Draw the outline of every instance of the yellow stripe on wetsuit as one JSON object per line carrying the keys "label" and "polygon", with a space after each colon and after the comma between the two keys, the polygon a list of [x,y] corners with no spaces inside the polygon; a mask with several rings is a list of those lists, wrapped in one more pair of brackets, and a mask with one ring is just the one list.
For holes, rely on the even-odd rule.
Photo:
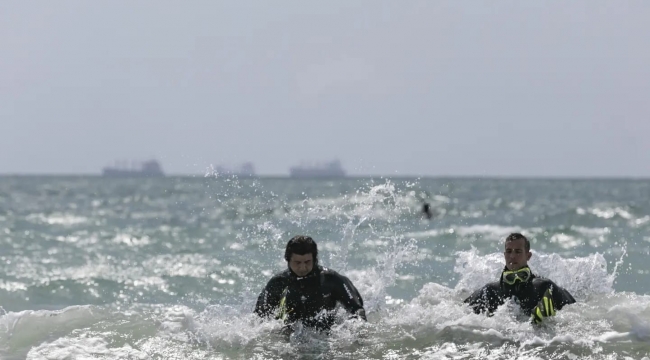
{"label": "yellow stripe on wetsuit", "polygon": [[288,309],[286,302],[286,298],[288,293],[288,287],[283,290],[281,299],[279,303],[279,310],[276,319],[280,319],[284,321],[285,321],[287,317],[293,310]]}

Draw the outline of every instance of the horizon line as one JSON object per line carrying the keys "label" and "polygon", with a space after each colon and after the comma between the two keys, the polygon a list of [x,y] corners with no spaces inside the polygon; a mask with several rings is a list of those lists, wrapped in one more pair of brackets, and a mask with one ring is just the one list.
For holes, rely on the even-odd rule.
{"label": "horizon line", "polygon": [[[306,180],[326,180],[380,178],[423,179],[483,179],[506,180],[650,180],[650,176],[637,176],[623,175],[619,176],[599,175],[493,175],[437,175],[389,174],[369,174],[365,175],[361,174],[348,175],[340,177],[292,177],[288,174],[258,174],[250,176],[222,175],[218,177],[237,177],[241,179],[283,179]],[[101,174],[89,173],[0,173],[0,177],[81,177],[115,179],[136,179],[159,178],[208,178],[217,176],[210,174],[199,174],[173,173],[158,177],[106,177]]]}

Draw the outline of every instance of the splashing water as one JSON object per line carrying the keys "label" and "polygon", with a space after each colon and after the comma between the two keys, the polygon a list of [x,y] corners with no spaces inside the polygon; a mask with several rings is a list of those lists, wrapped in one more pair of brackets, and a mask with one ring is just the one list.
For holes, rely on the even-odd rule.
{"label": "splashing water", "polygon": [[[647,358],[650,340],[650,289],[645,264],[650,248],[646,233],[650,208],[637,200],[650,189],[646,182],[613,183],[527,180],[413,179],[403,181],[362,179],[320,180],[256,179],[208,176],[203,178],[179,178],[111,181],[96,178],[0,179],[0,266],[0,306],[0,356],[4,359],[196,359],[219,358],[264,359],[408,358],[573,359]],[[272,274],[287,268],[282,256],[287,239],[298,234],[310,235],[318,242],[322,263],[349,277],[363,296],[369,321],[340,320],[328,336],[303,328],[289,338],[279,335],[280,322],[263,320],[251,313],[257,296]],[[532,327],[513,302],[504,304],[491,318],[475,314],[461,302],[472,291],[497,278],[503,266],[502,241],[509,232],[524,231],[534,245],[530,266],[536,274],[549,278],[570,291],[579,302],[566,307],[541,328]],[[429,221],[420,213],[423,200],[431,205],[433,218]]]}

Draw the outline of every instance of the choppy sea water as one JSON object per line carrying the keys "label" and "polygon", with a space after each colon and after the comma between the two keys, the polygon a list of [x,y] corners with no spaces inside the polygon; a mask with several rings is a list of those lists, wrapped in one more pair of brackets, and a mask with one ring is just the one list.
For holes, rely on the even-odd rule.
{"label": "choppy sea water", "polygon": [[[154,179],[107,179],[96,177],[0,177],[0,359],[313,359],[649,359],[650,345],[650,180],[421,179],[355,178],[339,180],[245,179],[209,176]],[[251,314],[257,296],[271,275],[287,267],[281,256],[288,238],[298,234],[311,235],[319,244],[321,263],[351,278],[364,298],[369,322],[341,321],[328,337],[305,329],[288,340],[276,334],[280,323],[262,320]],[[471,291],[497,278],[503,265],[503,238],[516,230],[528,235],[532,242],[531,269],[568,289],[578,299],[541,328],[532,327],[514,304],[505,304],[492,318],[474,314],[461,302]],[[430,202],[434,214],[431,221],[421,216],[422,201]]]}

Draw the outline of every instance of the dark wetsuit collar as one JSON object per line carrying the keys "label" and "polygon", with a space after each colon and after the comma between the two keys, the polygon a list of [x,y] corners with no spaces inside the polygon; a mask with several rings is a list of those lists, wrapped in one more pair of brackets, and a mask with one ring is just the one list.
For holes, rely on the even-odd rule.
{"label": "dark wetsuit collar", "polygon": [[291,279],[299,281],[301,280],[312,279],[310,278],[316,277],[320,275],[322,269],[319,265],[315,265],[311,272],[308,274],[302,277],[297,276],[291,269],[288,265],[288,268]]}

